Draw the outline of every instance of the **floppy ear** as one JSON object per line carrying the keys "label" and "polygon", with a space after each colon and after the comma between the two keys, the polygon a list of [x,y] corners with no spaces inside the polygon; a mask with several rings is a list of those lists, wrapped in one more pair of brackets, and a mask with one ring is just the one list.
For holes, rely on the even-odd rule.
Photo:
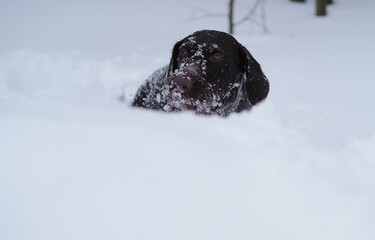
{"label": "floppy ear", "polygon": [[170,76],[178,66],[178,59],[179,49],[183,41],[182,39],[181,41],[177,42],[174,46],[172,51],[172,55],[170,61],[168,71],[168,75],[166,76]]}
{"label": "floppy ear", "polygon": [[267,97],[269,90],[269,84],[268,80],[262,71],[260,65],[252,56],[247,49],[240,44],[239,63],[240,69],[244,71],[245,80],[244,81],[244,85],[246,92],[248,98],[251,104],[254,105]]}

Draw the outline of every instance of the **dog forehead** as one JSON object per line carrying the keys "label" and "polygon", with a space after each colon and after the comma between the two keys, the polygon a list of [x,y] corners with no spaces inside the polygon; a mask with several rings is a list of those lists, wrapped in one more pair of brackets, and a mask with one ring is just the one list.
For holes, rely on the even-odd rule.
{"label": "dog forehead", "polygon": [[207,31],[203,30],[195,33],[185,38],[181,46],[185,47],[189,47],[208,48],[211,50],[218,49],[229,49],[233,48],[234,45],[236,45],[236,40],[230,35],[222,32],[212,31]]}
{"label": "dog forehead", "polygon": [[180,48],[190,48],[195,50],[204,51],[204,50],[212,52],[216,50],[221,50],[222,48],[216,43],[211,43],[203,42],[199,43],[193,39],[192,38],[185,41],[181,44]]}

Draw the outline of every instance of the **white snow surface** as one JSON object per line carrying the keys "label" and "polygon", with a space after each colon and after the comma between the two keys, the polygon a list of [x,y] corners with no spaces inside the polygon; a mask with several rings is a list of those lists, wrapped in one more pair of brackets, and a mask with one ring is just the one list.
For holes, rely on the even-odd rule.
{"label": "white snow surface", "polygon": [[[1,0],[0,7],[0,240],[16,240],[151,239],[155,240],[198,239],[281,239],[292,240],[375,239],[375,26],[375,2],[371,0],[337,0],[328,8],[329,16],[318,18],[314,16],[314,0],[304,4],[273,0],[266,1],[267,22],[270,33],[264,34],[259,26],[248,22],[237,28],[235,36],[261,64],[271,86],[268,99],[250,111],[231,115],[227,118],[200,116],[190,113],[164,113],[130,108],[129,104],[137,88],[153,71],[168,63],[173,44],[194,31],[204,29],[227,30],[226,18],[191,19],[200,15],[200,8],[215,14],[226,12],[227,0],[162,0],[158,1],[144,0],[131,1],[109,0],[33,0]],[[248,1],[237,1],[237,19],[251,7]]]}

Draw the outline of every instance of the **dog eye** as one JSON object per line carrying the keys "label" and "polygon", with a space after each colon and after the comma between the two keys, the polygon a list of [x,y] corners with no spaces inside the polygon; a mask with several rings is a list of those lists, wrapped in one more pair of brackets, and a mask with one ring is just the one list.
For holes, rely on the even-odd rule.
{"label": "dog eye", "polygon": [[214,53],[210,58],[211,61],[216,62],[222,61],[224,57],[223,54],[219,53]]}
{"label": "dog eye", "polygon": [[181,49],[180,50],[180,54],[182,57],[186,57],[190,55],[190,53],[188,49],[184,48],[183,48]]}

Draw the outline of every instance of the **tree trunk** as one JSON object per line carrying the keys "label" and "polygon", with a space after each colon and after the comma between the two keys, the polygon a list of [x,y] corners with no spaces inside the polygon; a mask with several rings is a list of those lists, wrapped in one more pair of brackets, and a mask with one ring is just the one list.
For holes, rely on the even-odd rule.
{"label": "tree trunk", "polygon": [[326,9],[327,1],[328,0],[316,0],[316,16],[323,16],[327,15]]}
{"label": "tree trunk", "polygon": [[229,34],[233,34],[234,32],[234,21],[233,17],[234,5],[234,0],[230,0],[229,3],[229,16],[228,14],[229,20]]}

